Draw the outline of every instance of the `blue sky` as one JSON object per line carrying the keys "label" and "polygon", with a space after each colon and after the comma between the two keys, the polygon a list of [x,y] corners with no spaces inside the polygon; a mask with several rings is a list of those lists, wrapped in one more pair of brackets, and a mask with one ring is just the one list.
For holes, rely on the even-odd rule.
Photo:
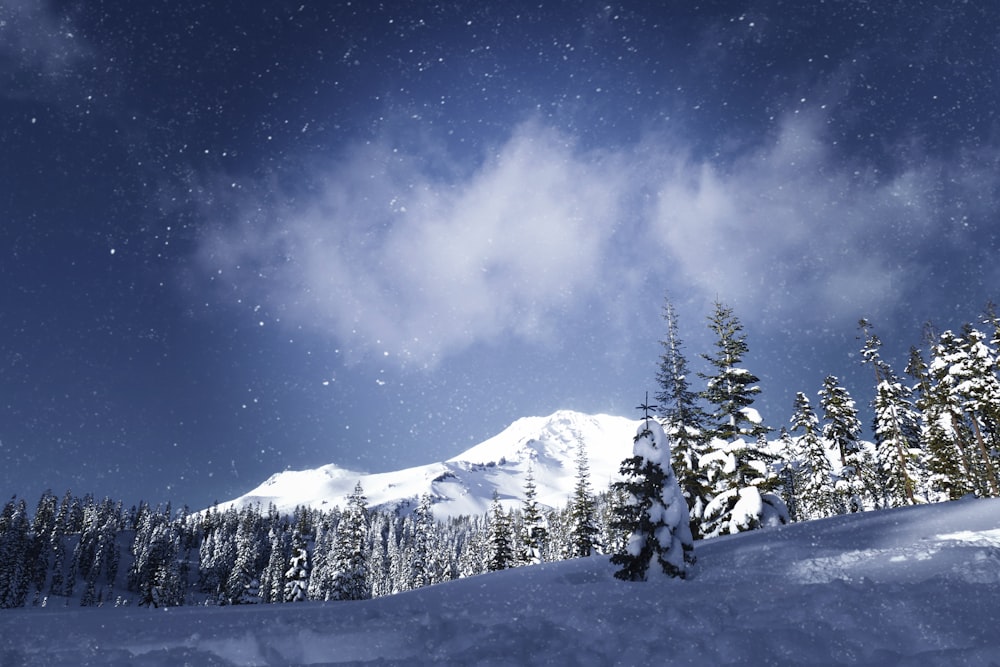
{"label": "blue sky", "polygon": [[6,461],[0,487],[33,498],[44,489],[199,505],[241,494],[275,471],[332,463],[373,472],[447,458],[525,416],[567,408],[629,415],[653,383],[666,293],[676,306],[692,367],[712,345],[704,320],[718,297],[744,322],[750,348],[745,365],[762,379],[761,413],[773,428],[787,424],[795,391],[815,395],[826,373],[838,374],[861,405],[871,397],[868,371],[858,365],[857,319],[871,318],[899,372],[928,320],[943,330],[975,319],[1000,283],[996,262],[998,10],[961,3],[770,2],[646,3],[169,3],[169,5],[0,1],[0,163],[0,446]]}

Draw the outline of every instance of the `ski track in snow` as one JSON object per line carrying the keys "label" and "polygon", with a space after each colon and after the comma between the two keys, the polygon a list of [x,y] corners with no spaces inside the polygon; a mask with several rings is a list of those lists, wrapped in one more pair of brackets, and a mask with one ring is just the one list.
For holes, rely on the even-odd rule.
{"label": "ski track in snow", "polygon": [[366,602],[146,609],[133,607],[92,609],[58,607],[10,610],[0,612],[0,665],[554,665],[843,665],[1000,666],[1000,500],[972,500],[815,521],[696,543],[697,564],[690,580],[617,581],[607,557],[598,557],[546,564],[474,577]]}

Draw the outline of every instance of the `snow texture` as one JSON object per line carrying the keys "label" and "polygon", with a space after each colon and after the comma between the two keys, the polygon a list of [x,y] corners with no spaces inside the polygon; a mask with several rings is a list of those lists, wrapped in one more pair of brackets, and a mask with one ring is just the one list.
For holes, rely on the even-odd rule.
{"label": "snow texture", "polygon": [[9,610],[0,615],[0,664],[13,667],[31,665],[678,665],[908,665],[926,667],[1000,665],[1000,500],[967,500],[837,517],[698,542],[699,562],[689,580],[665,579],[639,584],[615,580],[608,558],[595,557],[531,566],[459,580],[370,601],[163,609],[50,607]]}

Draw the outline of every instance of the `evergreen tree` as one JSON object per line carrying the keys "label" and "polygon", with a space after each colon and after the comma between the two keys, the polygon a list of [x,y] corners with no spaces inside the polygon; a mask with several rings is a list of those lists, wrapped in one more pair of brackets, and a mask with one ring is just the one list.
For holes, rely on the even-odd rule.
{"label": "evergreen tree", "polygon": [[319,519],[315,531],[315,538],[311,548],[309,579],[306,594],[308,599],[326,601],[333,598],[335,569],[333,563],[333,557],[336,528],[336,516],[325,512]]}
{"label": "evergreen tree", "polygon": [[305,539],[296,527],[292,537],[292,548],[288,568],[284,576],[285,581],[284,598],[285,602],[295,602],[307,600],[307,594],[309,574],[309,562]]}
{"label": "evergreen tree", "polygon": [[52,542],[56,529],[56,515],[58,507],[58,498],[48,489],[42,495],[37,505],[31,524],[31,533],[32,537],[29,554],[29,575],[34,591],[34,604],[38,604],[44,591],[46,582],[49,572],[49,556],[54,550]]}
{"label": "evergreen tree", "polygon": [[754,440],[769,430],[760,423],[751,407],[755,396],[760,393],[759,379],[740,365],[748,349],[742,325],[731,309],[719,302],[715,302],[715,311],[709,319],[709,328],[716,336],[715,353],[701,355],[714,370],[714,374],[698,374],[707,384],[700,396],[713,407],[708,436],[727,442],[743,437]]}
{"label": "evergreen tree", "polygon": [[839,464],[839,479],[836,484],[837,493],[848,512],[862,511],[865,507],[874,505],[875,493],[864,481],[870,477],[870,472],[863,469],[865,458],[864,448],[860,440],[861,426],[855,404],[848,391],[840,385],[839,378],[830,374],[824,379],[823,386],[819,393],[824,423],[821,434],[835,450]]}
{"label": "evergreen tree", "polygon": [[267,564],[261,575],[259,590],[261,601],[265,603],[279,603],[284,601],[285,573],[289,566],[286,541],[284,537],[285,533],[276,523],[272,523],[269,533],[270,546]]}
{"label": "evergreen tree", "polygon": [[668,438],[659,423],[650,419],[648,412],[633,441],[633,456],[622,463],[620,471],[626,480],[613,485],[626,496],[626,502],[619,510],[616,526],[629,534],[626,549],[613,555],[610,561],[622,567],[614,573],[617,578],[632,581],[646,581],[648,569],[656,563],[666,576],[683,578],[695,559],[687,505],[670,464],[671,456]]}
{"label": "evergreen tree", "polygon": [[486,570],[493,571],[507,569],[515,565],[515,561],[512,546],[512,534],[509,519],[500,504],[498,495],[495,490],[490,508],[489,532],[487,540],[487,549]]}
{"label": "evergreen tree", "polygon": [[260,517],[259,512],[250,507],[244,507],[240,513],[239,522],[235,537],[235,550],[236,554],[233,565],[226,582],[224,598],[230,604],[253,604],[259,602],[260,583],[257,562],[261,548],[258,531]]}
{"label": "evergreen tree", "polygon": [[883,505],[890,507],[916,503],[916,483],[920,475],[918,468],[920,458],[919,427],[919,418],[911,401],[911,391],[899,381],[888,364],[880,356],[881,341],[870,330],[870,323],[863,319],[858,323],[866,339],[862,353],[863,363],[872,364],[876,382],[876,394],[873,404],[875,415],[876,461],[882,487]]}
{"label": "evergreen tree", "polygon": [[[967,466],[969,462],[966,453],[967,433],[961,420],[961,411],[955,406],[949,405],[947,383],[940,384],[935,381],[930,367],[925,361],[921,352],[915,347],[911,347],[909,360],[905,372],[917,382],[914,388],[914,402],[920,418],[920,440],[923,445],[921,467],[927,472],[924,477],[925,487],[919,491],[932,502],[957,499],[975,491],[963,467],[963,462]],[[956,430],[956,426],[963,431]]]}
{"label": "evergreen tree", "polygon": [[12,499],[4,507],[0,515],[0,608],[11,608],[24,606],[31,581],[28,557],[30,548],[29,543],[30,524],[27,515],[27,507],[25,501]]}
{"label": "evergreen tree", "polygon": [[764,439],[768,430],[761,422],[758,413],[752,408],[753,398],[761,390],[756,385],[758,378],[739,365],[748,349],[740,322],[728,307],[716,301],[714,315],[709,318],[709,327],[717,335],[715,355],[702,355],[714,370],[714,374],[700,374],[707,384],[701,395],[712,407],[709,450],[699,461],[711,490],[712,499],[705,509],[700,534],[708,537],[784,523],[788,520],[787,509],[780,497],[772,493],[780,483],[774,465],[776,458],[764,449]]}
{"label": "evergreen tree", "polygon": [[707,450],[707,439],[705,431],[707,417],[698,403],[698,394],[691,389],[688,380],[687,360],[683,353],[681,340],[678,332],[677,317],[671,302],[667,300],[664,309],[663,316],[667,324],[667,337],[660,342],[663,349],[656,376],[659,389],[655,395],[666,432],[672,443],[672,466],[677,476],[689,509],[691,530],[696,540],[700,535],[700,527],[705,507],[711,498],[710,488],[706,477],[698,462]]}
{"label": "evergreen tree", "polygon": [[955,500],[971,492],[981,496],[989,494],[988,481],[975,445],[973,432],[965,411],[965,405],[959,387],[962,383],[962,376],[968,374],[964,363],[963,341],[951,331],[945,331],[932,347],[930,364],[927,369],[923,392],[919,403],[925,431],[926,461],[932,484]]}
{"label": "evergreen tree", "polygon": [[390,522],[385,512],[378,512],[372,517],[369,535],[368,563],[367,567],[371,586],[371,597],[383,597],[392,593],[392,585],[389,574],[389,558],[387,550],[387,536],[391,533]]}
{"label": "evergreen tree", "polygon": [[525,480],[525,495],[522,508],[523,519],[522,526],[522,539],[524,546],[520,561],[526,564],[536,564],[542,562],[544,544],[547,538],[547,531],[544,525],[542,516],[536,499],[537,491],[534,479],[533,467],[529,466]]}
{"label": "evergreen tree", "polygon": [[346,507],[337,528],[337,532],[333,550],[332,567],[334,573],[332,599],[341,600],[356,600],[369,599],[371,595],[371,588],[368,578],[368,522],[367,499],[359,481],[348,499]]}
{"label": "evergreen tree", "polygon": [[411,522],[409,558],[407,589],[427,586],[441,581],[441,568],[437,558],[438,544],[438,525],[434,516],[432,507],[433,499],[429,493],[425,493],[420,498]]}
{"label": "evergreen tree", "polygon": [[794,414],[791,420],[791,432],[800,434],[795,444],[801,459],[800,473],[797,477],[798,503],[799,518],[808,520],[827,517],[840,513],[832,477],[832,468],[826,452],[826,444],[820,434],[819,419],[813,410],[805,393],[797,392],[795,399]]}
{"label": "evergreen tree", "polygon": [[598,532],[594,520],[594,502],[590,484],[589,462],[582,442],[578,444],[576,462],[576,480],[573,494],[569,506],[570,540],[569,551],[570,557],[587,557],[593,554],[595,547],[595,538]]}

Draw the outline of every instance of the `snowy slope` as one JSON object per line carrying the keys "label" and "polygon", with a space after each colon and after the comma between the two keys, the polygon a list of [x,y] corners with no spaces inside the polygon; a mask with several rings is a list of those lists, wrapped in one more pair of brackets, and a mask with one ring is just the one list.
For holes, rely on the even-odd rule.
{"label": "snowy slope", "polygon": [[220,505],[221,510],[232,504],[239,506],[258,502],[264,507],[273,502],[281,512],[290,512],[298,505],[321,507],[345,506],[347,497],[357,482],[361,483],[371,506],[414,508],[418,497],[429,492],[434,500],[434,515],[440,519],[450,516],[482,514],[488,509],[495,488],[506,507],[518,506],[523,496],[525,476],[530,466],[534,472],[539,504],[551,507],[565,506],[575,482],[577,445],[582,442],[588,453],[593,489],[604,490],[617,473],[620,462],[630,454],[637,421],[609,415],[589,415],[571,411],[559,411],[547,417],[530,417],[519,419],[501,433],[446,461],[391,472],[370,474],[343,469],[333,464],[310,470],[279,472],[245,495]]}
{"label": "snowy slope", "polygon": [[592,557],[483,575],[370,601],[226,607],[190,607],[162,610],[131,608],[34,608],[6,610],[0,615],[0,665],[304,665],[327,664],[436,665],[911,665],[915,666],[1000,665],[1000,500],[970,500],[898,510],[839,517],[696,543],[697,564],[691,579],[627,583],[614,579],[607,557]]}

